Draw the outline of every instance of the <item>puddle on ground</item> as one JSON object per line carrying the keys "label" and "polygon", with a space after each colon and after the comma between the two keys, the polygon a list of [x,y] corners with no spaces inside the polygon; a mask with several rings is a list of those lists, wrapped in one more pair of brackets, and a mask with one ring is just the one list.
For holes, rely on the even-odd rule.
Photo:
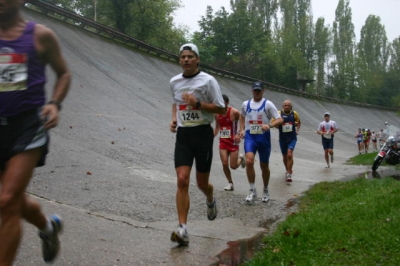
{"label": "puddle on ground", "polygon": [[229,247],[223,251],[217,256],[218,261],[211,266],[235,266],[239,265],[252,258],[255,254],[263,245],[263,239],[265,236],[265,232],[261,232],[251,238],[228,242],[227,244]]}
{"label": "puddle on ground", "polygon": [[[258,233],[258,234],[251,238],[238,240],[234,241],[227,242],[228,248],[223,251],[217,256],[218,262],[212,264],[211,266],[233,266],[240,265],[246,261],[252,259],[257,251],[261,250],[264,245],[263,239],[271,229],[272,225],[274,225],[278,220],[277,216],[276,218],[271,218],[260,223],[259,226],[266,229],[266,231]],[[289,199],[285,205],[283,209],[287,211],[297,203],[298,199]]]}
{"label": "puddle on ground", "polygon": [[397,180],[400,180],[400,171],[395,169],[388,169],[380,170],[379,167],[376,171],[372,171],[372,170],[361,173],[354,175],[345,176],[341,181],[348,181],[352,180],[356,178],[362,178],[371,179],[376,178],[381,179],[379,178],[389,177],[389,176]]}

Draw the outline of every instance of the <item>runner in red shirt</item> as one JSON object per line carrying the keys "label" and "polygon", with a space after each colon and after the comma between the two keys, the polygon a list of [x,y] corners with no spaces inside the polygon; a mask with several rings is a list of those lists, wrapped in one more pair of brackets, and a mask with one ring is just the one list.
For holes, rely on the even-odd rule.
{"label": "runner in red shirt", "polygon": [[233,181],[229,167],[233,169],[237,169],[240,164],[243,169],[246,165],[246,162],[242,153],[239,157],[239,148],[240,138],[237,134],[238,130],[237,124],[240,116],[240,112],[236,109],[228,106],[229,102],[229,98],[223,94],[223,98],[225,103],[225,110],[224,114],[216,114],[215,116],[216,126],[214,130],[214,136],[219,135],[219,145],[220,157],[222,162],[223,168],[224,173],[229,183],[225,188],[226,191],[233,191],[234,189]]}

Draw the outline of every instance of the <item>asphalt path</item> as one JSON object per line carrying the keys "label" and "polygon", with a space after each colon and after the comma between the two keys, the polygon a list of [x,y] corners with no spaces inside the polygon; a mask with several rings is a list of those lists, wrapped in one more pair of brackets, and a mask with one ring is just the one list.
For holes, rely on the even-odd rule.
{"label": "asphalt path", "polygon": [[[54,30],[60,39],[63,52],[72,71],[73,79],[70,93],[64,103],[60,125],[51,131],[51,144],[46,166],[37,169],[27,191],[41,203],[46,213],[58,213],[63,217],[65,228],[61,236],[62,250],[54,265],[207,265],[218,262],[218,255],[228,247],[227,242],[254,237],[260,232],[268,233],[294,209],[288,203],[297,198],[312,185],[322,181],[330,181],[357,176],[368,171],[370,167],[344,164],[347,159],[358,154],[354,135],[359,127],[375,129],[383,128],[385,120],[392,125],[399,125],[400,119],[395,112],[341,105],[308,99],[268,90],[264,96],[280,107],[285,99],[291,100],[302,121],[302,125],[294,155],[295,159],[293,183],[288,186],[284,181],[285,172],[279,148],[277,129],[272,131],[272,141],[270,194],[271,200],[267,205],[258,200],[254,206],[245,206],[244,201],[249,189],[244,168],[232,171],[235,188],[233,192],[223,191],[226,183],[219,157],[217,138],[215,142],[211,181],[214,185],[219,213],[215,221],[207,221],[205,198],[197,188],[193,178],[190,187],[191,206],[189,216],[190,245],[184,248],[178,247],[168,239],[178,224],[175,203],[176,181],[173,159],[175,135],[169,131],[172,98],[169,88],[169,81],[171,77],[181,72],[179,65],[136,51],[63,23],[35,13],[26,12],[24,17],[46,25]],[[340,129],[335,138],[335,161],[329,169],[325,168],[320,136],[315,133],[325,111],[331,112],[331,119],[336,121]],[[24,236],[15,265],[42,265],[40,243],[35,227],[25,224]],[[239,109],[243,101],[251,98],[251,84],[216,76],[223,92],[229,96],[232,106]],[[256,166],[256,187],[261,193],[262,185],[260,171]],[[47,91],[50,95],[54,78],[50,71]]]}

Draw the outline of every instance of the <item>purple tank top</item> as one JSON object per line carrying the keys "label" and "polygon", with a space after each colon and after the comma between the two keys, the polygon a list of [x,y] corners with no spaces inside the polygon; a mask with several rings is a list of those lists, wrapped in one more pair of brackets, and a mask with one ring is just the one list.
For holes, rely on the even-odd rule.
{"label": "purple tank top", "polygon": [[44,85],[46,81],[45,72],[45,66],[38,58],[34,45],[34,34],[35,22],[28,22],[25,30],[23,34],[15,40],[8,41],[0,40],[0,117],[8,117],[30,110],[40,108],[45,102],[45,96]]}

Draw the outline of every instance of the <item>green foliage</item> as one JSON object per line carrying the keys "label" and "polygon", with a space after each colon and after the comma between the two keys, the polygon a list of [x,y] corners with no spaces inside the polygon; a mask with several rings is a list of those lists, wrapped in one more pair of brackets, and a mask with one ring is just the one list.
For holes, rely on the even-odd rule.
{"label": "green foliage", "polygon": [[385,83],[384,89],[385,87],[386,93],[384,94],[391,96],[391,105],[400,108],[400,81],[399,83],[400,77],[400,36],[394,40],[389,49],[390,59],[389,69],[388,70],[385,77]]}
{"label": "green foliage", "polygon": [[62,0],[51,0],[52,3],[61,6],[98,22],[126,34],[157,47],[176,53],[179,46],[186,41],[185,37],[188,33],[187,29],[183,28],[175,28],[172,15],[174,11],[180,7],[180,0],[155,0],[151,1],[143,0],[77,0],[70,1]]}
{"label": "green foliage", "polygon": [[349,0],[339,0],[339,2],[336,11],[336,16],[333,25],[333,53],[335,57],[333,68],[333,83],[335,91],[334,96],[343,99],[348,99],[352,98],[352,95],[356,95],[355,88],[356,78],[354,54],[355,46],[355,41],[354,26],[352,22],[352,11],[349,5]]}
{"label": "green foliage", "polygon": [[390,102],[391,95],[388,95],[384,85],[384,79],[387,68],[388,57],[389,53],[389,47],[384,27],[380,22],[380,18],[373,15],[370,15],[367,19],[365,24],[362,28],[360,41],[358,44],[358,74],[359,78],[358,81],[359,89],[365,92],[365,98],[367,102],[372,102],[377,103],[378,101],[385,102]]}
{"label": "green foliage", "polygon": [[328,80],[327,79],[326,67],[325,65],[330,54],[331,49],[330,40],[330,30],[326,25],[325,27],[325,22],[324,18],[318,18],[315,25],[314,44],[315,49],[316,65],[317,72],[316,77],[316,88],[315,93],[322,95],[327,95],[327,88],[326,84]]}

